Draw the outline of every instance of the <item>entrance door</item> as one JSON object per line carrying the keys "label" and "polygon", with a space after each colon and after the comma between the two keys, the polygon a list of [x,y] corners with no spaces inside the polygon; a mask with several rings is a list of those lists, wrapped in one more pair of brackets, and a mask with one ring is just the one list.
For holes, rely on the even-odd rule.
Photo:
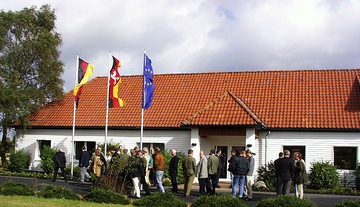
{"label": "entrance door", "polygon": [[227,178],[227,168],[228,152],[228,147],[226,146],[215,146],[214,148],[216,152],[219,150],[221,150],[220,158],[219,161],[219,165],[220,163],[222,167],[221,169],[220,178]]}

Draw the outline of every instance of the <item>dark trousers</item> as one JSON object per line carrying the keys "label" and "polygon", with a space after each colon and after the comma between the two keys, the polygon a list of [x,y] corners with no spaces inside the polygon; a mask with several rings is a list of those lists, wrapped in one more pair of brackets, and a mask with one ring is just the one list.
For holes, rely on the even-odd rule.
{"label": "dark trousers", "polygon": [[[209,179],[207,178],[200,178],[198,179],[199,181],[199,192],[201,195],[205,195],[207,193],[210,194],[211,193],[211,189]],[[206,192],[205,191],[206,189]]]}
{"label": "dark trousers", "polygon": [[278,195],[288,195],[290,193],[291,181],[292,180],[284,180],[278,179],[277,194]]}
{"label": "dark trousers", "polygon": [[177,172],[170,172],[170,177],[172,185],[172,192],[177,193],[178,191],[178,186],[176,178],[177,176]]}
{"label": "dark trousers", "polygon": [[56,180],[58,173],[59,168],[60,168],[65,181],[67,181],[67,177],[65,172],[64,167],[55,167],[54,176],[53,181],[57,181]]}
{"label": "dark trousers", "polygon": [[153,169],[150,170],[149,179],[150,181],[153,186],[156,186],[156,182],[157,184],[156,179],[156,175],[154,171],[153,170]]}
{"label": "dark trousers", "polygon": [[150,190],[148,185],[145,179],[145,176],[140,176],[140,182],[143,186],[143,187],[145,190],[147,195],[151,194],[150,193]]}
{"label": "dark trousers", "polygon": [[221,168],[218,168],[215,181],[217,187],[218,185],[219,187],[219,181],[221,172]]}
{"label": "dark trousers", "polygon": [[[213,174],[215,175],[209,175],[209,179],[208,180],[209,184],[208,185],[212,187],[210,187],[211,191],[209,192],[207,192],[211,195],[215,195],[215,189],[217,185],[216,178],[217,180],[217,174]],[[210,184],[211,181],[211,186]]]}

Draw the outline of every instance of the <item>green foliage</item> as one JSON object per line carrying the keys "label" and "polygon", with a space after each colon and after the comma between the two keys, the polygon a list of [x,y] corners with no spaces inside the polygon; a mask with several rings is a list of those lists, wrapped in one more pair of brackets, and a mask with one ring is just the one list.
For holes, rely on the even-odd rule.
{"label": "green foliage", "polygon": [[17,151],[12,151],[10,154],[10,159],[9,170],[13,172],[24,172],[27,170],[28,170],[30,163],[30,157],[31,159],[30,153],[27,152],[23,150],[19,150]]}
{"label": "green foliage", "polygon": [[275,189],[275,188],[277,184],[277,180],[275,175],[276,173],[275,165],[273,161],[270,161],[267,165],[263,165],[260,167],[259,167],[257,171],[258,175],[257,181],[261,181],[265,182],[266,186],[270,189]]}
{"label": "green foliage", "polygon": [[134,206],[153,207],[153,206],[162,207],[185,207],[187,206],[186,202],[183,201],[175,197],[172,193],[168,192],[163,193],[159,192],[157,192],[153,194],[154,195],[144,197],[134,202]]}
{"label": "green foliage", "polygon": [[[117,143],[113,142],[113,140],[109,140],[111,141],[107,141],[107,149],[108,151],[110,147],[113,146],[117,148],[124,146],[120,144],[122,143],[120,142]],[[98,143],[97,146],[100,147],[101,147],[103,153],[104,151],[105,153],[105,148],[103,147],[105,147],[104,143]]]}
{"label": "green foliage", "polygon": [[29,196],[33,196],[34,194],[34,190],[26,185],[21,183],[15,183],[12,181],[7,181],[5,184],[1,185],[0,186],[0,194],[5,195],[16,195]]}
{"label": "green foliage", "polygon": [[339,173],[335,170],[337,170],[335,166],[332,164],[328,162],[315,162],[317,163],[312,163],[311,172],[309,176],[310,183],[309,188],[317,189],[326,188],[332,188],[339,185]]}
{"label": "green foliage", "polygon": [[339,203],[337,203],[336,202],[335,207],[360,207],[360,201],[358,200],[344,200]]}
{"label": "green foliage", "polygon": [[126,184],[131,183],[130,177],[131,173],[135,170],[134,165],[135,164],[132,159],[128,159],[131,157],[127,155],[120,155],[122,156],[112,158],[112,159],[108,167],[106,175],[102,176],[97,185],[98,188],[110,190],[122,193],[126,186]]}
{"label": "green foliage", "polygon": [[56,149],[53,149],[48,146],[45,145],[41,151],[40,157],[41,159],[41,163],[40,167],[45,171],[43,172],[49,173],[53,173],[54,171],[54,161],[52,159],[56,152]]}
{"label": "green foliage", "polygon": [[213,196],[201,196],[194,200],[191,206],[192,207],[211,207],[215,206],[230,207],[237,206],[242,207],[246,207],[246,204],[238,198],[230,194],[223,194],[225,195]]}
{"label": "green foliage", "polygon": [[51,10],[49,5],[45,5],[38,9],[35,7],[23,9],[15,12],[11,11],[0,11],[0,21],[1,23],[0,32],[0,102],[1,126],[3,130],[1,158],[6,165],[5,154],[9,148],[6,141],[7,130],[9,125],[15,122],[15,125],[21,126],[24,133],[29,122],[28,119],[30,113],[47,103],[57,99],[61,97],[63,93],[63,81],[61,78],[63,71],[63,63],[59,60],[60,56],[60,52],[59,48],[62,43],[60,35],[56,30],[55,23],[56,17],[55,10]]}
{"label": "green foliage", "polygon": [[56,198],[60,199],[62,198],[72,200],[78,200],[80,199],[71,189],[60,186],[48,185],[41,189],[41,191],[37,194],[39,197],[50,198]]}
{"label": "green foliage", "polygon": [[[78,166],[74,166],[73,171],[73,179],[71,180],[79,181],[80,179],[80,167]],[[65,168],[65,172],[68,178],[69,179],[70,179],[71,173],[71,165],[70,165]]]}
{"label": "green foliage", "polygon": [[84,194],[83,200],[86,201],[100,203],[106,203],[119,204],[126,205],[130,204],[130,200],[126,197],[120,194],[110,190],[98,189],[94,189],[88,193],[85,196]]}
{"label": "green foliage", "polygon": [[[179,159],[178,166],[177,183],[179,184],[183,184],[184,182],[184,177],[182,171],[183,173],[182,166],[182,162],[184,155],[182,152],[177,152],[177,155]],[[173,156],[172,157],[171,152],[162,151],[161,154],[164,156],[165,160],[165,169],[164,173],[163,178],[170,178],[169,169],[169,167],[170,161]],[[171,183],[170,184],[171,186]]]}
{"label": "green foliage", "polygon": [[309,200],[297,198],[298,197],[287,196],[279,195],[281,196],[276,196],[278,197],[264,199],[258,202],[256,206],[257,207],[292,207],[296,206],[307,207],[315,207],[316,205],[314,204]]}
{"label": "green foliage", "polygon": [[360,190],[360,164],[358,163],[357,162],[357,167],[355,171],[352,173],[355,175],[356,189],[359,190]]}

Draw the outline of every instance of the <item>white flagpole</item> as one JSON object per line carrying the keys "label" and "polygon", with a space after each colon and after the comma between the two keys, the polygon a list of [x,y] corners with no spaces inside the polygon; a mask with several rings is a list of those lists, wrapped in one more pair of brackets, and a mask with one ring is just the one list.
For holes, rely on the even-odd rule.
{"label": "white flagpole", "polygon": [[143,78],[143,98],[144,102],[142,106],[141,117],[141,127],[140,144],[140,149],[144,148],[142,146],[143,142],[142,144],[143,134],[143,129],[144,113],[144,108],[143,108],[146,104],[146,96],[144,88],[145,88],[144,73],[144,69],[146,65],[146,49],[144,49],[144,57]]}
{"label": "white flagpole", "polygon": [[109,90],[110,86],[109,88],[110,82],[110,72],[112,65],[111,66],[112,60],[111,62],[112,56],[111,52],[110,50],[109,57],[109,68],[108,73],[107,90],[107,94],[106,98],[107,96],[106,113],[106,119],[105,132],[104,149],[104,153],[107,154],[107,142],[108,126],[108,122],[109,100]]}
{"label": "white flagpole", "polygon": [[[71,174],[70,178],[72,179],[73,177],[74,159],[74,143],[75,129],[76,105],[76,96],[74,99],[73,116],[73,120],[72,137],[72,141],[70,153],[71,167]],[[77,86],[78,82],[78,76],[79,60],[79,56],[77,55],[76,63],[75,76],[75,85],[74,89]]]}

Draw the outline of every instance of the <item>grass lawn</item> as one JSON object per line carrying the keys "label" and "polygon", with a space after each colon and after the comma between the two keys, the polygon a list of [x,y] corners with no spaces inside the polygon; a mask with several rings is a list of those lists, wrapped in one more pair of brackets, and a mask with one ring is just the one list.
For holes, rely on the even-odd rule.
{"label": "grass lawn", "polygon": [[66,206],[85,207],[113,207],[117,206],[118,207],[125,206],[127,205],[104,204],[82,201],[75,201],[63,199],[53,199],[39,198],[32,196],[8,196],[0,195],[0,207],[8,207],[6,206],[13,207],[24,207],[22,206],[31,207],[36,207],[40,206],[45,207],[62,207]]}

